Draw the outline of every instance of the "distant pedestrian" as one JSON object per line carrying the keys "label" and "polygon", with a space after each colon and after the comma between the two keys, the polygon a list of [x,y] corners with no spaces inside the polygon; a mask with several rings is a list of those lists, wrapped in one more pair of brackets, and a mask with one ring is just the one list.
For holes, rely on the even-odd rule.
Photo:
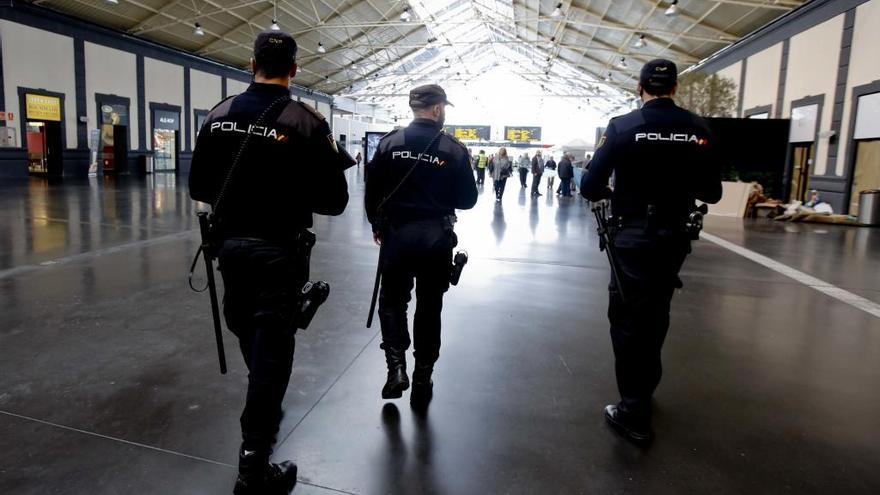
{"label": "distant pedestrian", "polygon": [[484,150],[480,150],[478,155],[476,164],[477,180],[477,185],[483,185],[485,178],[485,172],[488,165],[488,158]]}
{"label": "distant pedestrian", "polygon": [[501,202],[502,197],[505,189],[507,179],[512,175],[513,166],[513,162],[508,156],[506,148],[502,147],[499,151],[493,162],[493,168],[492,172],[494,181],[494,188],[496,196],[496,202]]}
{"label": "distant pedestrian", "polygon": [[540,150],[538,150],[531,161],[531,172],[533,176],[531,195],[536,197],[542,195],[539,190],[541,179],[544,172],[544,167],[545,163]]}
{"label": "distant pedestrian", "polygon": [[519,176],[522,188],[527,188],[527,181],[526,181],[530,168],[530,162],[529,158],[528,153],[524,153],[520,158],[519,162],[518,167]]}
{"label": "distant pedestrian", "polygon": [[357,166],[358,168],[360,165],[362,160],[362,156],[360,152],[359,151],[355,157],[355,158]]}
{"label": "distant pedestrian", "polygon": [[551,155],[545,163],[545,169],[544,173],[547,178],[547,187],[548,191],[552,191],[555,179],[557,175],[557,164]]}
{"label": "distant pedestrian", "polygon": [[571,156],[569,153],[565,153],[560,160],[558,167],[558,173],[561,189],[560,194],[564,197],[571,197],[571,184],[574,177],[574,169],[571,160]]}

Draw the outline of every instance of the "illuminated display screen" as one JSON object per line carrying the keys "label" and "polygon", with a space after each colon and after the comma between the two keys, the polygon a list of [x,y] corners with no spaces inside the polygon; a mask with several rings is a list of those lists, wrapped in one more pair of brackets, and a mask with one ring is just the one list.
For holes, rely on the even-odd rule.
{"label": "illuminated display screen", "polygon": [[463,140],[490,140],[490,126],[474,125],[447,125],[445,128],[446,132],[458,139]]}
{"label": "illuminated display screen", "polygon": [[505,126],[505,139],[509,141],[537,141],[541,140],[541,127],[513,127]]}

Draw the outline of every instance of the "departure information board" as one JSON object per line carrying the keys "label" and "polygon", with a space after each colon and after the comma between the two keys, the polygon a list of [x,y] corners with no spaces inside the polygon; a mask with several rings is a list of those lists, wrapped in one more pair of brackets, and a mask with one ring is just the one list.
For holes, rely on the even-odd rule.
{"label": "departure information board", "polygon": [[537,141],[541,140],[541,127],[518,127],[505,126],[505,139],[509,141]]}
{"label": "departure information board", "polygon": [[490,126],[476,125],[446,125],[445,129],[447,133],[461,140],[490,140]]}

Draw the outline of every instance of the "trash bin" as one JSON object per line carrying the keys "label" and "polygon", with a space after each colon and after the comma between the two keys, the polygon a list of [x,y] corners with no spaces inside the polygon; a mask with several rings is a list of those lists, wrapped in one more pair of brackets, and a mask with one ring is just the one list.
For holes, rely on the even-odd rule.
{"label": "trash bin", "polygon": [[860,224],[867,225],[876,226],[880,225],[880,188],[873,190],[867,190],[860,193],[858,220]]}

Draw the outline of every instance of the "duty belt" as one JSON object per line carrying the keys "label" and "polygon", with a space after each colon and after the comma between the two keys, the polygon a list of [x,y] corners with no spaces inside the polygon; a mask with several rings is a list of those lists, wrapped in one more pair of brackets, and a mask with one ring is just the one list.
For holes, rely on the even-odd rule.
{"label": "duty belt", "polygon": [[685,229],[685,220],[676,221],[658,220],[649,221],[647,218],[631,218],[620,216],[612,216],[610,224],[613,230],[621,230],[626,228],[641,229],[648,233],[682,233]]}

